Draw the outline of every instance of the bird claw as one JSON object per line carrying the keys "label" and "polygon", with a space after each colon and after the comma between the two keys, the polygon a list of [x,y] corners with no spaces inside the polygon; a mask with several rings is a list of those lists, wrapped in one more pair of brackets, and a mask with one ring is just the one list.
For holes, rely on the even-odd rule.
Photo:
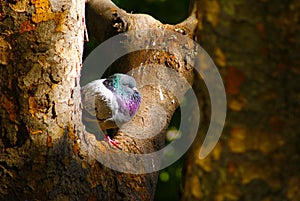
{"label": "bird claw", "polygon": [[119,143],[114,140],[112,140],[106,133],[105,138],[105,140],[110,144],[116,147],[121,150],[122,150],[120,146],[119,147]]}

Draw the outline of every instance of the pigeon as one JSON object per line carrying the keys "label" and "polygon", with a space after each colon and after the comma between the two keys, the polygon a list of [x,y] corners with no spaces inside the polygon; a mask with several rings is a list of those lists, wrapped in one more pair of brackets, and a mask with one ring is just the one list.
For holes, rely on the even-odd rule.
{"label": "pigeon", "polygon": [[118,148],[121,149],[117,142],[111,139],[107,133],[106,129],[120,128],[124,124],[130,121],[138,111],[142,98],[141,94],[139,92],[136,87],[136,82],[134,78],[125,74],[117,73],[112,75],[105,79],[101,79],[95,80],[87,84],[81,88],[81,94],[83,107],[82,116],[83,121],[84,125],[90,129],[95,130],[102,130],[108,143],[113,145]]}

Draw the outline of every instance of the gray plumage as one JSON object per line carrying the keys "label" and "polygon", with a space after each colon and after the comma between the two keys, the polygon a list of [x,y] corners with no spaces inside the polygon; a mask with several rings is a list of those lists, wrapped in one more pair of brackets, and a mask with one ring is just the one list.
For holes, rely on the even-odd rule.
{"label": "gray plumage", "polygon": [[86,126],[87,127],[94,130],[99,130],[100,128],[103,130],[120,127],[125,123],[131,120],[136,113],[139,107],[141,101],[141,97],[140,93],[136,90],[136,83],[133,77],[123,74],[118,73],[108,77],[109,78],[96,80],[89,83],[81,88],[81,92],[83,107],[83,121]]}

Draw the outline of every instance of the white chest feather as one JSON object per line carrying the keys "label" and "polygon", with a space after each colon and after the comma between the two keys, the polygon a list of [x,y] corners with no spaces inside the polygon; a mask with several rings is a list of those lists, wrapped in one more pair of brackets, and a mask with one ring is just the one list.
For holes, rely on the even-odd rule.
{"label": "white chest feather", "polygon": [[96,80],[91,82],[86,85],[81,89],[82,97],[83,109],[88,112],[91,116],[95,116],[99,120],[114,119],[115,114],[119,107],[116,98],[112,92],[103,85],[103,81],[106,79],[99,79],[101,80]]}

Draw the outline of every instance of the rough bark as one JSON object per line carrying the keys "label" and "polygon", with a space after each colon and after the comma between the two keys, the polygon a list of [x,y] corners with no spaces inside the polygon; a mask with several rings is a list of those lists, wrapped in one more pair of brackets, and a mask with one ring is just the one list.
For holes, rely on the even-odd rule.
{"label": "rough bark", "polygon": [[[140,88],[143,98],[141,106],[137,115],[130,124],[132,128],[145,128],[145,122],[157,122],[156,120],[161,115],[162,109],[166,114],[166,119],[159,123],[163,125],[153,125],[139,134],[152,137],[140,140],[129,135],[123,132],[119,132],[115,137],[121,144],[124,152],[140,154],[150,153],[159,150],[163,147],[165,139],[165,133],[173,113],[178,106],[179,102],[170,91],[176,91],[176,87],[166,72],[157,66],[162,64],[165,68],[169,68],[191,83],[193,79],[193,70],[184,61],[183,55],[176,55],[176,48],[181,48],[185,45],[184,41],[174,40],[165,45],[165,51],[151,50],[151,47],[155,48],[155,44],[160,44],[166,41],[171,41],[163,34],[167,31],[172,31],[192,37],[194,28],[197,20],[193,17],[180,24],[174,26],[168,25],[164,25],[150,16],[142,14],[129,14],[118,8],[109,1],[101,0],[90,0],[87,5],[87,21],[89,34],[95,37],[98,42],[102,42],[106,39],[120,33],[145,29],[153,29],[146,32],[144,36],[134,35],[127,34],[129,38],[122,43],[120,48],[131,50],[135,47],[146,46],[150,46],[149,50],[143,50],[125,55],[109,68],[110,73],[117,72],[127,73],[129,70],[134,71],[133,76],[136,78],[138,86],[147,80],[151,80],[160,79],[165,81],[166,86],[173,86],[172,90],[162,89],[161,86],[145,86]],[[94,188],[99,189],[106,183],[109,194],[103,195],[102,199],[109,200],[152,200],[154,196],[155,188],[157,180],[157,173],[135,175],[116,172],[111,171],[111,178],[117,178],[116,184],[106,182],[108,171],[102,171],[106,169],[97,163],[100,170],[98,175],[107,175],[98,177],[98,185]],[[131,164],[128,167],[138,168],[138,161],[127,161]],[[162,129],[157,135],[153,136],[154,127],[161,127]],[[148,66],[148,70],[144,68],[140,74],[138,69],[141,65]],[[188,88],[182,88],[180,96],[182,96]],[[160,108],[150,113],[155,115],[148,115],[153,108]],[[120,165],[127,166],[128,164],[121,164]],[[109,155],[109,152],[104,153]],[[115,160],[117,165],[118,160]],[[162,100],[161,95],[164,97]],[[156,28],[155,32],[153,28]]]}
{"label": "rough bark", "polygon": [[80,0],[76,1],[27,1],[1,1],[0,10],[0,27],[1,31],[0,40],[0,86],[1,100],[0,109],[1,113],[0,153],[0,200],[79,200],[86,190],[85,185],[78,185],[83,179],[84,173],[81,169],[81,164],[77,162],[78,142],[75,133],[82,132],[80,103],[79,80],[83,48],[84,8],[84,2]]}
{"label": "rough bark", "polygon": [[[197,14],[199,21],[197,36],[200,43],[213,58],[224,78],[228,102],[228,110],[226,124],[221,139],[211,154],[202,161],[198,157],[201,142],[197,141],[187,155],[183,196],[182,200],[247,200],[251,201],[262,200],[287,200],[294,201],[299,200],[300,194],[299,188],[300,184],[299,127],[299,69],[300,59],[299,55],[300,39],[299,18],[300,6],[299,1],[259,1],[255,2],[245,1],[215,1],[198,0],[197,4],[199,8]],[[199,132],[199,136],[205,135],[205,129]],[[205,116],[209,116],[208,111]]]}
{"label": "rough bark", "polygon": [[[117,164],[120,151],[108,146],[106,142],[98,142],[93,135],[86,132],[81,121],[80,91],[79,80],[82,61],[84,22],[84,1],[75,1],[23,0],[21,1],[1,1],[0,10],[0,68],[1,110],[0,157],[0,173],[1,177],[0,194],[0,200],[149,200],[153,199],[157,177],[157,173],[147,174],[128,174],[112,170],[95,159],[101,158]],[[94,28],[99,28],[98,37],[100,42],[113,35],[131,30],[157,27],[157,32],[148,32],[150,38],[158,38],[156,42],[160,43],[168,39],[163,37],[164,30],[170,30],[192,38],[196,22],[193,16],[177,26],[164,25],[147,15],[128,14],[115,6],[109,1],[89,1],[90,10],[96,19],[89,22],[101,22]],[[144,98],[139,112],[131,123],[131,127],[141,127],[146,122],[152,122],[160,113],[159,109],[154,111],[154,116],[147,115],[150,108],[156,106],[163,108],[166,113],[166,118],[161,125],[162,129],[158,135],[150,139],[141,140],[130,137],[127,132],[119,132],[115,138],[123,147],[122,153],[149,153],[160,149],[164,143],[164,134],[173,113],[178,105],[178,101],[174,101],[174,95],[155,86],[145,86],[140,89]],[[180,54],[175,56],[176,48],[184,46],[184,41],[172,40],[166,51],[141,51],[130,55],[120,60],[119,67],[112,67],[110,71],[126,72],[135,68],[142,63],[148,64],[151,70],[143,73],[136,77],[139,83],[143,81],[142,76],[147,76],[146,79],[157,78],[168,80],[167,74],[157,68],[158,63],[178,73],[182,77],[192,84],[193,72],[191,67],[186,64]],[[135,167],[138,161],[128,161],[124,166]],[[129,41],[124,43],[124,47],[130,49],[132,45],[140,45]],[[187,88],[179,89],[182,96]],[[152,132],[150,127],[147,132]]]}

